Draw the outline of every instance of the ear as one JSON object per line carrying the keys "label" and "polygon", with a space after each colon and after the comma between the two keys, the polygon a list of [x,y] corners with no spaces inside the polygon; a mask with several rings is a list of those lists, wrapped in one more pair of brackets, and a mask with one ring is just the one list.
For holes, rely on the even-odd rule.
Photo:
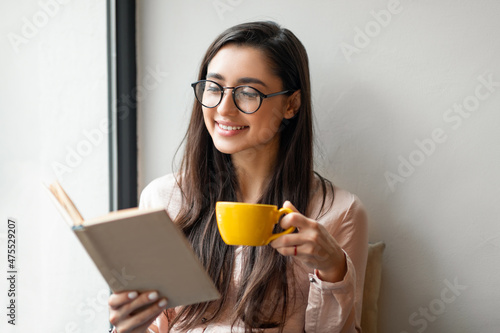
{"label": "ear", "polygon": [[301,97],[300,90],[296,90],[292,95],[288,97],[287,103],[287,107],[284,116],[285,119],[290,119],[294,117],[298,111],[301,105]]}

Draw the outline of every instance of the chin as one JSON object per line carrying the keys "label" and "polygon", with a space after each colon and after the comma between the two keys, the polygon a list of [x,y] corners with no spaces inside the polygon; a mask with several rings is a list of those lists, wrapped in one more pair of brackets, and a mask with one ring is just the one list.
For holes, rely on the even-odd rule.
{"label": "chin", "polygon": [[236,146],[232,144],[227,144],[214,142],[214,147],[220,152],[224,154],[232,155],[243,151],[248,149],[248,147],[242,147]]}
{"label": "chin", "polygon": [[238,152],[239,150],[229,147],[219,145],[215,144],[214,143],[214,147],[220,152],[224,154],[228,154],[230,155]]}

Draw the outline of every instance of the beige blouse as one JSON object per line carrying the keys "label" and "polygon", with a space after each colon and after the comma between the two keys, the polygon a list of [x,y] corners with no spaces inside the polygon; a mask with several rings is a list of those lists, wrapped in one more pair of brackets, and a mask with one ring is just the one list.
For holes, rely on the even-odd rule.
{"label": "beige blouse", "polygon": [[[335,283],[326,282],[319,279],[312,270],[305,266],[297,258],[293,263],[297,289],[295,295],[296,299],[287,319],[284,332],[288,333],[353,332],[360,332],[361,309],[368,241],[367,236],[367,218],[363,205],[356,196],[342,189],[335,187],[333,193],[329,190],[325,207],[331,207],[325,212],[320,212],[323,194],[318,178],[313,191],[309,210],[306,215],[315,219],[325,227],[337,241],[346,253],[347,263],[347,272],[343,280]],[[144,190],[141,195],[140,208],[165,207],[170,216],[174,219],[180,211],[181,195],[173,174],[158,178],[151,182]],[[204,323],[200,322],[199,326],[189,331],[193,333],[204,332],[231,332],[232,323],[229,315],[235,304],[236,288],[230,288],[229,296],[224,311],[229,314],[217,322]],[[169,324],[166,316],[160,315],[150,327],[148,332],[167,333]],[[240,246],[236,252],[232,286],[238,285],[241,263],[242,250]],[[233,327],[232,332],[245,332],[242,323],[237,323]],[[260,330],[266,333],[278,332],[278,328]],[[172,327],[170,332],[176,333],[180,331]],[[334,197],[333,204],[329,206],[332,196]]]}

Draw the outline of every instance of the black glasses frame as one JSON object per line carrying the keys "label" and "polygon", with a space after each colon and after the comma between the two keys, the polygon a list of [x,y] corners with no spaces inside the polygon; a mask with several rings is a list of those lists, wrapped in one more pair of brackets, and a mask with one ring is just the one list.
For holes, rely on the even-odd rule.
{"label": "black glasses frame", "polygon": [[[246,114],[252,114],[258,111],[260,108],[264,99],[292,92],[292,90],[287,90],[266,95],[257,89],[251,86],[246,85],[242,85],[234,87],[224,87],[218,83],[214,81],[210,80],[200,80],[191,84],[194,91],[195,96],[199,103],[205,107],[210,108],[214,108],[218,106],[222,102],[224,95],[226,89],[232,89],[232,95],[233,101],[238,110]],[[247,87],[252,89],[256,91],[260,96],[260,102],[256,110],[251,112],[248,112],[241,109],[236,101],[235,90],[242,87]],[[214,84],[220,88],[221,96],[219,102],[214,106],[210,107],[202,103],[196,92],[196,86],[202,82],[209,82]]]}

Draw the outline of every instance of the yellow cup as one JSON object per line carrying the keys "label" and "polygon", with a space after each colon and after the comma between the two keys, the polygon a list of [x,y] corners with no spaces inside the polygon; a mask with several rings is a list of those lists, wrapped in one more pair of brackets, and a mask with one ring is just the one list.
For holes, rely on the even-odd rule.
{"label": "yellow cup", "polygon": [[254,204],[231,202],[216,202],[216,217],[220,233],[222,238],[226,244],[231,245],[262,246],[283,235],[293,232],[295,228],[291,227],[280,233],[273,234],[273,230],[274,226],[279,220],[282,215],[294,212],[288,208],[278,209],[276,205]]}

